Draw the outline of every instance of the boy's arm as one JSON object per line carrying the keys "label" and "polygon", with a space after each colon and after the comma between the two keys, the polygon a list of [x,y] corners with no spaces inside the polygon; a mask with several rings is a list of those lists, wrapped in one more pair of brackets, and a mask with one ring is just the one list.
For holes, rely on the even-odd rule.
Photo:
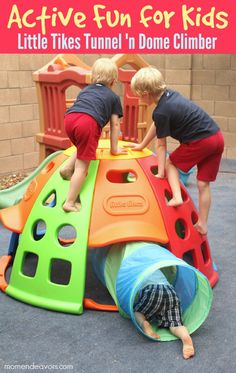
{"label": "boy's arm", "polygon": [[158,173],[155,177],[164,178],[165,174],[166,153],[166,147],[167,149],[166,142],[166,138],[158,138],[157,141],[157,148],[158,166]]}
{"label": "boy's arm", "polygon": [[126,146],[131,147],[132,147],[133,150],[140,151],[144,149],[156,136],[156,128],[154,122],[153,122],[144,138],[140,144],[129,144]]}
{"label": "boy's arm", "polygon": [[110,121],[111,134],[110,138],[110,142],[111,154],[115,155],[126,154],[127,154],[127,150],[122,148],[120,148],[118,147],[118,143],[120,132],[120,121],[118,115],[114,114],[112,114]]}

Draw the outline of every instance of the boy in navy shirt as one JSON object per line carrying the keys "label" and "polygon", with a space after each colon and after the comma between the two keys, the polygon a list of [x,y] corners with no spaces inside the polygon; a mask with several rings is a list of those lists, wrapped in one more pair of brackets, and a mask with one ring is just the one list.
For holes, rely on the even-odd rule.
{"label": "boy in navy shirt", "polygon": [[[177,207],[183,203],[180,186],[178,168],[187,173],[193,166],[197,165],[197,183],[199,194],[199,217],[195,227],[198,232],[202,235],[207,235],[207,230],[208,216],[211,203],[211,199],[210,182],[215,181],[218,172],[221,159],[224,148],[224,141],[223,136],[218,126],[207,113],[191,101],[185,98],[177,92],[167,89],[165,82],[160,71],[153,67],[147,67],[139,70],[132,79],[131,86],[134,92],[148,104],[156,103],[156,107],[153,112],[153,122],[143,141],[139,144],[131,146],[136,150],[141,150],[145,147],[157,136],[158,172],[157,177],[164,178],[165,170],[172,192],[172,199],[168,202],[168,206]],[[169,135],[180,142],[179,146],[166,160],[166,139]]]}
{"label": "boy in navy shirt", "polygon": [[109,58],[101,58],[96,61],[92,68],[92,84],[88,86],[81,91],[72,107],[67,110],[65,117],[65,128],[68,136],[73,144],[76,146],[77,150],[66,164],[60,171],[61,176],[65,179],[71,180],[68,194],[65,202],[63,208],[65,212],[79,211],[80,205],[76,201],[87,173],[90,161],[96,159],[96,150],[98,145],[98,141],[104,126],[110,121],[111,131],[111,152],[113,155],[126,154],[126,150],[118,147],[118,140],[120,132],[120,119],[123,115],[120,99],[112,90],[112,88],[117,79],[118,73],[116,65]]}

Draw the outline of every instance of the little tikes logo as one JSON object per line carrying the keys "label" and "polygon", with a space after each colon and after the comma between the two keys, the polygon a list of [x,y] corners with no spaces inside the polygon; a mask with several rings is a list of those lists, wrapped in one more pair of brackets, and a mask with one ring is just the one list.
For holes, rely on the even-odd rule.
{"label": "little tikes logo", "polygon": [[124,195],[120,195],[116,196],[111,196],[107,197],[104,201],[103,206],[106,212],[112,215],[135,215],[144,214],[147,210],[149,206],[149,204],[147,200],[143,196],[137,195],[128,195],[122,196]]}

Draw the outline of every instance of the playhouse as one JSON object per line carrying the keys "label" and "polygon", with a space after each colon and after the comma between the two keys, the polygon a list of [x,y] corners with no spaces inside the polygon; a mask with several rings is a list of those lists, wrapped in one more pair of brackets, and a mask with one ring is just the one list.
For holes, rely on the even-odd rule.
{"label": "playhouse", "polygon": [[[66,149],[71,145],[64,128],[64,114],[67,108],[73,103],[73,99],[67,97],[66,93],[71,86],[75,86],[81,89],[91,83],[91,67],[87,65],[80,59],[74,55],[65,54],[57,56],[45,66],[33,74],[33,78],[35,82],[37,91],[40,117],[40,132],[35,136],[40,146],[40,160],[41,162],[51,153],[57,150]],[[139,68],[148,66],[148,63],[138,55],[124,54],[117,54],[111,58],[116,64],[118,68],[118,80],[123,87],[123,108],[124,116],[121,124],[122,134],[122,139],[126,141],[137,141],[142,139],[151,122],[151,108],[144,103],[131,92],[130,83],[132,77]],[[102,138],[109,138],[109,125],[104,128]],[[129,69],[121,68],[128,67]]]}

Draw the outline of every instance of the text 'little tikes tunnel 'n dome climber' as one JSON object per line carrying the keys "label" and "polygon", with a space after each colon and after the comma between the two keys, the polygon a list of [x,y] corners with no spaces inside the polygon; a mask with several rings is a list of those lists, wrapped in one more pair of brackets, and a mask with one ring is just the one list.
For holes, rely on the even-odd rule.
{"label": "text 'little tikes tunnel 'n dome climber'", "polygon": [[[155,178],[157,170],[157,159],[148,149],[138,152],[128,149],[128,155],[114,156],[110,154],[110,140],[100,140],[97,152],[97,159],[91,163],[80,194],[81,208],[80,212],[65,213],[62,207],[69,189],[69,181],[61,179],[59,170],[75,150],[73,146],[50,161],[31,183],[19,204],[0,211],[0,218],[4,226],[20,237],[15,240],[15,255],[10,254],[0,260],[0,289],[15,298],[34,305],[54,310],[79,314],[83,312],[87,253],[88,247],[99,248],[116,243],[140,241],[153,242],[165,247],[177,257],[191,264],[206,276],[213,287],[219,277],[214,267],[207,238],[200,235],[194,227],[199,216],[189,195],[182,184],[181,188],[184,204],[176,208],[167,206],[167,201],[171,196],[171,191],[166,179]],[[9,283],[5,279],[5,273],[11,259],[13,263]],[[30,272],[26,268],[27,261],[33,257],[34,267]],[[55,273],[68,276],[62,281],[55,280]],[[68,236],[64,233],[66,229],[72,230],[72,234]],[[126,145],[121,141],[119,146]]]}
{"label": "text 'little tikes tunnel 'n dome climber'", "polygon": [[[156,244],[143,242],[136,242],[134,243],[118,244],[102,249],[92,251],[93,268],[97,276],[109,291],[119,309],[119,311],[123,316],[130,317],[137,328],[144,333],[136,321],[134,314],[134,301],[136,296],[142,285],[155,271],[160,269],[165,275],[170,283],[174,286],[176,292],[180,300],[183,322],[190,333],[194,332],[205,320],[210,310],[212,299],[212,291],[209,283],[206,277],[193,267],[175,256],[164,248]],[[160,341],[166,341],[176,339],[167,329],[161,328],[158,329],[154,322],[152,326],[160,336]]]}

